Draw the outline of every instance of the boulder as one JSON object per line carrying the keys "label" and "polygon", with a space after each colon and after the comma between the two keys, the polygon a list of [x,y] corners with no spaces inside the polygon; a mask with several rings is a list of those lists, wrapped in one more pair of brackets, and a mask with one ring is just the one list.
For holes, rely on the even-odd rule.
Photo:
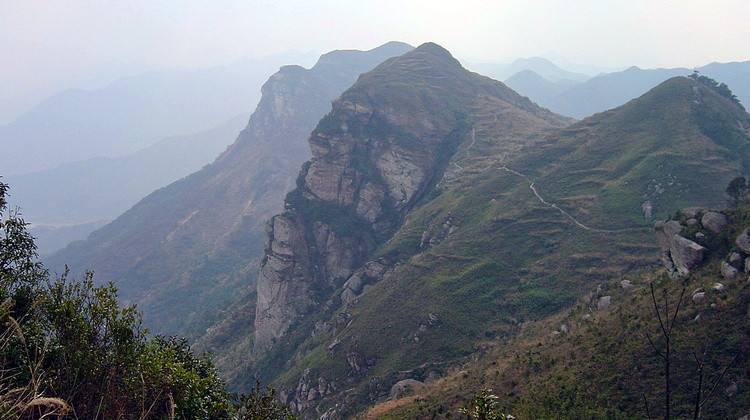
{"label": "boulder", "polygon": [[738,389],[737,383],[735,382],[731,382],[730,385],[725,388],[724,392],[728,397],[732,397],[733,396],[737,393]]}
{"label": "boulder", "polygon": [[676,234],[673,237],[670,249],[670,254],[676,270],[679,275],[686,275],[703,260],[704,253],[706,248],[692,241]]}
{"label": "boulder", "polygon": [[700,232],[696,232],[694,237],[695,237],[696,240],[701,241],[705,240],[706,237],[704,233]]}
{"label": "boulder", "polygon": [[729,256],[728,259],[729,263],[736,267],[737,263],[741,262],[743,258],[742,255],[736,252],[732,252]]}
{"label": "boulder", "polygon": [[346,305],[350,304],[356,300],[357,296],[352,290],[347,288],[341,293],[341,300],[342,304]]}
{"label": "boulder", "polygon": [[680,235],[684,227],[678,222],[674,220],[664,222],[658,222],[654,224],[657,240],[662,250],[662,261],[668,272],[671,277],[685,276],[689,274],[690,270],[699,264],[703,259],[705,248],[697,243]]}
{"label": "boulder", "polygon": [[653,206],[651,202],[647,200],[647,201],[643,202],[642,205],[642,211],[644,219],[649,220],[653,217]]}
{"label": "boulder", "polygon": [[705,300],[706,296],[705,292],[699,292],[692,295],[692,301],[697,304],[703,303]]}
{"label": "boulder", "polygon": [[391,388],[390,391],[390,396],[392,399],[396,399],[406,395],[406,394],[422,389],[426,385],[422,382],[414,379],[407,379],[396,382]]}
{"label": "boulder", "polygon": [[674,235],[679,233],[683,230],[683,226],[678,222],[674,220],[669,220],[671,221],[663,222],[659,221],[654,224],[654,229],[656,233],[658,243],[662,249],[668,249],[670,246]]}
{"label": "boulder", "polygon": [[607,309],[611,304],[611,296],[604,296],[600,297],[597,303],[597,308],[601,310]]}
{"label": "boulder", "polygon": [[361,292],[363,287],[363,282],[361,278],[358,274],[353,274],[344,284],[344,288],[351,289],[355,294]]}
{"label": "boulder", "polygon": [[746,273],[750,273],[750,258],[746,258],[745,261],[744,266],[744,270]]}
{"label": "boulder", "polygon": [[622,280],[620,283],[621,287],[625,290],[629,290],[633,288],[635,286],[628,280]]}
{"label": "boulder", "polygon": [[726,289],[726,287],[724,284],[717,282],[712,286],[713,291],[714,290],[717,291],[722,291]]}
{"label": "boulder", "polygon": [[728,223],[727,217],[724,214],[716,212],[710,211],[704,214],[701,220],[703,227],[714,233],[719,233],[724,226]]}
{"label": "boulder", "polygon": [[721,264],[721,268],[720,270],[723,277],[727,280],[735,280],[738,274],[738,270],[732,266],[732,265],[725,261],[724,260]]}
{"label": "boulder", "polygon": [[741,234],[736,238],[735,243],[738,247],[741,250],[747,254],[750,254],[750,228],[745,228]]}
{"label": "boulder", "polygon": [[687,227],[693,227],[699,224],[698,220],[694,218],[690,218],[685,222]]}

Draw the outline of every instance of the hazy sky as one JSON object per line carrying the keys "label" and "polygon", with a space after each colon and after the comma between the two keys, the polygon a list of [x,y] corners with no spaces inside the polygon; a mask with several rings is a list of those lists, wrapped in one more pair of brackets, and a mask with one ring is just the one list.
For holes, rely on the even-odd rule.
{"label": "hazy sky", "polygon": [[0,81],[0,121],[57,90],[67,87],[91,87],[121,76],[161,68],[192,68],[225,64],[240,59],[290,51],[317,52],[343,48],[367,49],[389,40],[401,40],[417,45],[426,41],[438,42],[466,61],[507,61],[519,57],[556,54],[574,62],[609,67],[639,66],[644,67],[696,66],[712,61],[750,60],[750,0],[580,0],[498,0],[494,1],[390,0],[319,0],[110,0],[0,0]]}

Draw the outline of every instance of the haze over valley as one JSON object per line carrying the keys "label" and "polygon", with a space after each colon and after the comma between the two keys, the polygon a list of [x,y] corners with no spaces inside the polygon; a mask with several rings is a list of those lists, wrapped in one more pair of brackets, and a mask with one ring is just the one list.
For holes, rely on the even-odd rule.
{"label": "haze over valley", "polygon": [[9,418],[244,419],[493,419],[748,418],[750,411],[750,103],[749,5],[739,1],[722,0],[708,8],[698,2],[583,1],[574,9],[558,0],[483,2],[323,2],[134,2],[126,6],[67,2],[60,13],[34,3],[0,5],[0,48],[10,60],[0,73],[14,91],[0,94],[0,313],[5,326],[0,341],[0,411]]}

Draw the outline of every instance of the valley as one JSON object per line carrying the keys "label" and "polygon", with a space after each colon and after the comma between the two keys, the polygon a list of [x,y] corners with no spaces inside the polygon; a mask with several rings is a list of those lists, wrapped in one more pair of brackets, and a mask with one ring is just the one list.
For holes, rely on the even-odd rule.
{"label": "valley", "polygon": [[[54,14],[45,8],[13,4],[0,33],[11,39],[4,71],[19,91],[4,95],[20,103],[54,88],[61,89],[0,128],[0,418],[21,419],[422,420],[683,419],[749,419],[750,411],[750,163],[750,57],[738,48],[748,29],[740,24],[746,6],[723,0],[717,5],[606,4],[498,3],[308,3],[144,4],[138,0],[126,5],[92,5],[84,11],[71,2]],[[31,56],[21,45],[47,52]]]}

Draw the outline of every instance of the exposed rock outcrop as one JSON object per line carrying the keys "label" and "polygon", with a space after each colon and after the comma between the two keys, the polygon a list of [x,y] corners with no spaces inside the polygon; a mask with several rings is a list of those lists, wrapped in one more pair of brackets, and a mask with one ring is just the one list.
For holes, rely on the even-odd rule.
{"label": "exposed rock outcrop", "polygon": [[682,276],[686,275],[703,260],[705,248],[697,243],[680,235],[684,228],[677,220],[671,220],[666,222],[657,222],[654,227],[659,244],[662,250],[662,261],[669,273],[673,277]]}
{"label": "exposed rock outcrop", "polygon": [[[448,52],[432,44],[427,44],[395,60],[391,60],[363,77],[334,103],[332,112],[321,121],[309,140],[313,157],[303,168],[299,176],[297,189],[287,197],[285,212],[272,218],[264,260],[259,275],[254,344],[256,352],[267,350],[280,336],[285,334],[292,323],[320,303],[318,299],[343,284],[387,233],[398,227],[404,215],[441,175],[446,155],[453,152],[459,139],[465,138],[468,128],[458,114],[450,111],[455,106],[448,97],[411,97],[407,100],[399,96],[374,94],[373,86],[382,91],[401,88],[398,78],[422,78],[421,83],[429,83],[435,78],[453,78],[464,71]],[[357,293],[354,279],[340,295],[345,303],[352,303]],[[437,72],[422,74],[409,71],[414,64],[433,66]],[[382,77],[394,77],[393,87]]]}
{"label": "exposed rock outcrop", "polygon": [[391,387],[390,392],[390,396],[392,399],[396,399],[408,394],[408,393],[418,391],[426,385],[422,382],[414,379],[406,379],[397,382]]}
{"label": "exposed rock outcrop", "polygon": [[739,249],[746,253],[746,254],[750,254],[750,226],[749,228],[744,229],[742,233],[736,238],[735,243]]}
{"label": "exposed rock outcrop", "polygon": [[701,219],[701,223],[705,228],[714,233],[719,233],[724,226],[728,223],[728,219],[724,214],[712,211],[707,211]]}

